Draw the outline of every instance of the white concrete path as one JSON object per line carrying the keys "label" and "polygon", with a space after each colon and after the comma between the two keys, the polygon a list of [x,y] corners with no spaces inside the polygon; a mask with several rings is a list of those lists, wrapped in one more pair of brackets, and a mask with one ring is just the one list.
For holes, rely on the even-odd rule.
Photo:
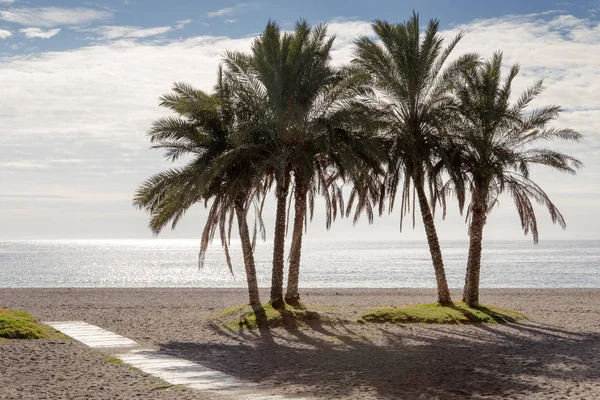
{"label": "white concrete path", "polygon": [[190,361],[160,353],[160,352],[152,350],[141,349],[122,354],[116,354],[115,356],[124,362],[174,385],[183,385],[193,389],[204,390],[217,390],[222,389],[227,390],[243,388],[248,389],[252,384],[244,383],[229,375],[208,368]]}
{"label": "white concrete path", "polygon": [[44,322],[48,325],[68,336],[83,343],[89,347],[98,348],[133,347],[139,346],[137,342],[117,334],[87,323],[80,321],[69,321],[65,322]]}
{"label": "white concrete path", "polygon": [[90,347],[104,349],[108,351],[117,358],[130,365],[174,385],[181,385],[191,389],[211,391],[213,393],[221,393],[231,398],[258,400],[268,399],[275,400],[293,398],[279,395],[268,395],[252,393],[252,390],[257,388],[257,384],[240,381],[234,377],[187,360],[171,356],[152,349],[144,349],[136,342],[130,339],[82,321],[64,321],[62,322],[44,322],[48,325],[68,336]]}

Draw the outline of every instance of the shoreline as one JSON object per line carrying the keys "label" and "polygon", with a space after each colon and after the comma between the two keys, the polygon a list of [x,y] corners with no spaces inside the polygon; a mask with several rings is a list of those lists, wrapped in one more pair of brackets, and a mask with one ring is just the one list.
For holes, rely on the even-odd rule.
{"label": "shoreline", "polygon": [[[144,346],[195,362],[250,382],[258,382],[264,392],[323,399],[336,398],[359,399],[432,398],[447,399],[508,397],[518,399],[560,398],[579,399],[600,397],[600,299],[600,289],[481,289],[481,303],[523,311],[531,320],[512,324],[473,325],[369,324],[344,323],[309,327],[296,331],[279,328],[264,333],[223,328],[214,318],[219,311],[248,302],[245,289],[151,288],[0,288],[0,307],[21,309],[42,320],[83,320],[137,341]],[[103,399],[141,397],[151,399],[174,398],[192,399],[223,398],[196,391],[174,392],[136,371],[106,362],[105,357],[75,341],[0,341],[3,358],[0,364],[0,398],[57,398],[84,396]],[[351,315],[361,307],[400,305],[436,302],[435,289],[318,289],[302,288],[302,301],[309,305],[342,307]],[[454,300],[460,300],[460,290],[452,290]],[[262,290],[263,301],[268,300],[268,290]]]}
{"label": "shoreline", "polygon": [[[137,287],[133,286],[129,287],[110,287],[105,287],[0,287],[0,291],[27,290],[108,290],[186,290],[209,291],[240,291],[245,292],[246,288],[232,286],[230,287],[202,287],[180,286],[157,286]],[[385,292],[403,291],[428,292],[435,293],[436,289],[432,287],[419,288],[413,287],[315,287],[301,287],[300,291],[315,291],[319,292],[330,291],[348,291]],[[482,287],[481,290],[486,292],[507,291],[593,291],[600,290],[600,287],[566,287],[546,288],[524,287],[500,287],[488,288]],[[451,292],[459,292],[463,288],[455,287],[450,287]],[[270,287],[260,287],[260,291],[267,293]]]}

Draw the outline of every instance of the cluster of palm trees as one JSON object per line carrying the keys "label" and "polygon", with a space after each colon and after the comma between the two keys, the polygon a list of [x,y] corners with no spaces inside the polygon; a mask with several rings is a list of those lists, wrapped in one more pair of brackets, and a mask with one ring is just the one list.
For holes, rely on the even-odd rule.
{"label": "cluster of palm trees", "polygon": [[[253,254],[257,236],[266,237],[262,216],[265,197],[274,192],[276,201],[272,275],[270,301],[275,308],[301,301],[298,290],[303,232],[313,213],[315,198],[322,198],[326,206],[326,221],[328,228],[337,216],[353,217],[355,221],[364,213],[371,222],[376,213],[390,212],[400,194],[400,219],[411,213],[415,225],[416,201],[425,227],[437,284],[439,304],[452,304],[434,220],[437,205],[446,213],[447,195],[457,197],[460,212],[466,207],[470,241],[464,299],[470,306],[478,306],[482,233],[487,217],[502,192],[513,197],[525,233],[532,232],[535,243],[538,239],[538,229],[532,200],[547,207],[553,221],[565,227],[565,220],[543,190],[530,179],[529,170],[535,163],[573,174],[582,164],[577,159],[536,144],[541,141],[581,141],[581,134],[569,129],[558,129],[548,126],[561,111],[558,105],[525,110],[542,89],[541,82],[536,83],[511,104],[511,84],[520,69],[515,65],[502,80],[502,54],[497,52],[489,62],[472,53],[448,60],[462,33],[445,47],[435,19],[422,32],[415,12],[409,20],[399,25],[377,20],[372,24],[375,38],[361,37],[355,41],[355,57],[350,65],[338,67],[331,63],[331,50],[335,37],[328,37],[325,24],[312,27],[301,19],[293,32],[284,32],[271,20],[262,34],[253,41],[250,53],[226,52],[213,93],[207,93],[182,83],[175,84],[172,93],[162,96],[160,105],[170,109],[177,115],[156,120],[148,134],[154,148],[162,148],[172,162],[186,155],[189,161],[182,167],[169,169],[146,180],[135,193],[134,205],[150,213],[150,229],[157,235],[169,222],[174,227],[190,206],[203,201],[209,211],[201,242],[200,264],[208,245],[218,230],[230,270],[229,243],[234,219],[237,219],[251,306],[261,308]],[[288,200],[294,205],[287,288],[284,296],[285,239],[289,221]],[[249,213],[253,218],[252,231],[248,224]]]}

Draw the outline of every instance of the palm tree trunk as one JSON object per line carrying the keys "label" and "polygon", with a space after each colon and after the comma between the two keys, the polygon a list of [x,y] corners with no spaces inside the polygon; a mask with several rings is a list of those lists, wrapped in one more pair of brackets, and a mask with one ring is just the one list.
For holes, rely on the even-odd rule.
{"label": "palm tree trunk", "polygon": [[483,229],[486,221],[486,206],[481,197],[474,193],[473,207],[471,213],[471,224],[469,229],[470,239],[465,289],[463,293],[463,299],[469,307],[479,307],[479,301],[480,271],[481,264],[482,238]]}
{"label": "palm tree trunk", "polygon": [[262,308],[260,298],[255,265],[252,245],[246,218],[246,211],[242,205],[236,204],[235,209],[238,221],[238,225],[244,261],[249,297],[251,307],[256,310]]}
{"label": "palm tree trunk", "polygon": [[295,186],[295,211],[293,231],[288,277],[287,289],[285,297],[286,303],[293,305],[300,305],[299,284],[299,280],[302,240],[303,236],[304,222],[306,214],[306,190],[302,180],[296,177]]}
{"label": "palm tree trunk", "polygon": [[423,184],[422,178],[413,179],[415,187],[427,238],[436,278],[438,295],[438,303],[442,305],[451,305],[452,301],[446,277],[441,250],[438,238],[432,213],[428,203]]}
{"label": "palm tree trunk", "polygon": [[465,278],[465,283],[463,289],[463,294],[462,298],[463,302],[467,303],[467,297],[469,278],[469,274],[470,272],[468,262],[467,263],[467,268]]}
{"label": "palm tree trunk", "polygon": [[271,304],[276,308],[280,308],[284,307],[283,289],[284,261],[285,241],[286,219],[286,202],[289,189],[289,180],[287,176],[276,182],[276,197],[277,201],[276,208],[276,216],[274,238],[273,263],[271,288],[270,299]]}

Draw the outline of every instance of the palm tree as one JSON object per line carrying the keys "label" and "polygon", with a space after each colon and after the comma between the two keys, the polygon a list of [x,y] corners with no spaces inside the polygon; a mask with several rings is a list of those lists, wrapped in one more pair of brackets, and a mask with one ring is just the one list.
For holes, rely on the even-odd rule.
{"label": "palm tree", "polygon": [[[367,37],[360,37],[356,42],[354,65],[371,73],[377,96],[374,100],[379,102],[388,112],[390,143],[387,186],[391,212],[398,189],[401,186],[401,227],[403,215],[409,210],[411,197],[411,182],[418,202],[427,238],[436,278],[439,304],[452,304],[445,273],[443,260],[434,220],[434,215],[438,182],[432,181],[430,172],[438,160],[443,142],[441,138],[448,118],[450,93],[453,79],[462,65],[477,60],[475,55],[464,55],[444,69],[447,59],[463,35],[459,34],[443,49],[443,40],[438,34],[439,21],[431,19],[424,33],[420,31],[418,14],[414,13],[411,19],[401,24],[392,24],[377,19],[372,25],[380,44]],[[431,204],[427,200],[426,187],[430,188]],[[415,211],[413,206],[413,226]]]}
{"label": "palm tree", "polygon": [[312,220],[315,194],[322,194],[325,201],[326,215],[326,226],[328,230],[338,214],[344,216],[344,201],[341,183],[347,182],[354,184],[352,193],[362,199],[380,188],[368,184],[371,180],[361,178],[377,176],[382,173],[381,162],[384,154],[380,139],[376,134],[381,127],[381,122],[378,118],[377,110],[367,103],[360,101],[357,95],[367,90],[365,77],[354,73],[346,67],[338,70],[331,68],[332,77],[337,75],[337,79],[331,79],[331,83],[321,88],[322,92],[312,104],[303,124],[303,134],[294,145],[296,149],[292,163],[292,168],[294,179],[294,218],[287,287],[285,298],[286,303],[296,305],[300,304],[299,284],[302,238],[307,220],[307,202]]}
{"label": "palm tree", "polygon": [[[326,25],[322,24],[313,28],[305,21],[299,20],[293,33],[281,33],[278,25],[270,20],[263,33],[253,42],[250,54],[238,53],[228,53],[226,59],[227,73],[240,104],[248,108],[246,115],[253,117],[253,122],[246,124],[248,141],[263,149],[267,155],[262,161],[263,169],[275,184],[276,214],[271,292],[271,303],[278,307],[284,304],[283,286],[287,199],[292,186],[295,200],[295,212],[287,298],[291,302],[299,302],[298,281],[303,227],[306,221],[307,200],[314,198],[315,191],[325,194],[331,181],[331,162],[336,155],[346,148],[353,148],[350,142],[360,140],[355,136],[343,139],[343,135],[348,136],[348,122],[342,119],[366,109],[363,105],[351,99],[358,92],[346,79],[342,71],[332,66],[330,52],[334,38],[327,38]],[[345,146],[335,147],[338,143],[333,142],[336,138],[348,142]],[[339,156],[348,165],[353,159]]]}
{"label": "palm tree", "polygon": [[498,52],[487,62],[465,68],[455,88],[457,109],[461,117],[454,126],[450,171],[452,179],[448,181],[446,188],[451,188],[459,193],[459,204],[462,211],[464,203],[464,192],[466,188],[472,193],[467,209],[470,239],[465,290],[463,296],[464,301],[471,307],[479,306],[479,285],[483,231],[487,215],[497,203],[499,195],[506,192],[513,198],[525,233],[531,232],[535,244],[539,238],[537,222],[532,200],[547,208],[553,223],[558,223],[563,229],[567,226],[562,215],[543,190],[530,177],[530,168],[534,165],[543,165],[560,171],[574,174],[576,169],[582,167],[582,163],[575,158],[545,147],[535,147],[538,143],[557,140],[580,141],[583,136],[571,129],[560,129],[549,127],[550,123],[558,117],[561,110],[560,106],[552,105],[525,111],[529,104],[544,89],[540,80],[529,88],[511,105],[510,100],[512,82],[519,72],[519,65],[514,65],[502,82],[502,53]]}
{"label": "palm tree", "polygon": [[154,148],[165,149],[167,159],[175,161],[184,156],[192,156],[191,160],[182,167],[173,168],[152,176],[140,185],[135,194],[133,204],[140,209],[145,209],[151,216],[149,227],[157,235],[170,221],[174,229],[180,219],[191,206],[202,201],[208,206],[208,202],[212,201],[202,237],[199,264],[203,264],[206,250],[218,227],[229,268],[233,275],[228,245],[234,213],[237,217],[251,306],[256,309],[261,307],[254,261],[253,251],[258,225],[264,238],[260,210],[256,210],[254,237],[251,238],[246,217],[249,210],[260,194],[261,184],[260,178],[253,171],[254,166],[252,155],[241,150],[241,146],[236,142],[235,127],[236,116],[230,92],[220,73],[216,93],[211,95],[182,83],[176,83],[172,93],[162,96],[160,105],[174,111],[178,116],[162,118],[154,122],[149,135]]}

